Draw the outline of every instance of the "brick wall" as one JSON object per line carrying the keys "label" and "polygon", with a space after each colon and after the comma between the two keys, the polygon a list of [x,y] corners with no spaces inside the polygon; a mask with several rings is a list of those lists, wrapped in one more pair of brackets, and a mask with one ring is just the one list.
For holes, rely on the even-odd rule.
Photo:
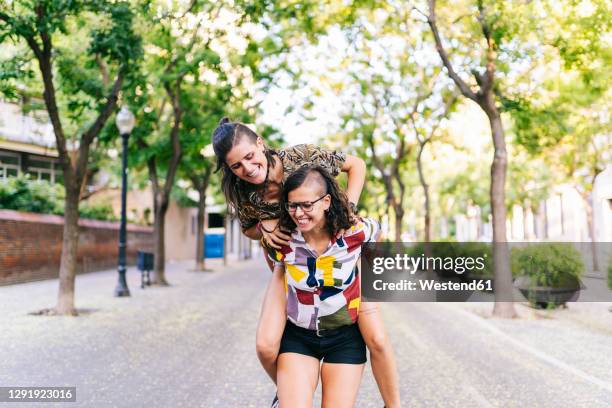
{"label": "brick wall", "polygon": [[[0,285],[4,285],[58,277],[62,246],[63,224],[63,217],[51,215],[30,213],[7,210],[0,210]],[[119,223],[81,219],[79,223],[79,241],[77,259],[77,273],[84,273],[117,267]],[[127,264],[135,264],[137,250],[152,251],[153,233],[152,228],[133,225],[127,225]]]}

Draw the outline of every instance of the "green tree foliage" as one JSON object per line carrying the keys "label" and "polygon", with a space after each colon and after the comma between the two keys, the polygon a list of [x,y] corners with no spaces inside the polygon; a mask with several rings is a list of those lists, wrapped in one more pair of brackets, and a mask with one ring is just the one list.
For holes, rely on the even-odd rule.
{"label": "green tree foliage", "polygon": [[[142,54],[140,37],[132,31],[133,13],[129,3],[120,1],[57,1],[49,0],[27,1],[4,1],[0,1],[0,44],[13,46],[16,64],[2,76],[1,88],[10,97],[15,97],[17,88],[24,88],[26,95],[42,96],[54,131],[59,159],[62,168],[65,191],[65,216],[58,300],[55,313],[76,315],[74,307],[74,286],[78,237],[79,199],[86,176],[91,147],[114,110],[120,90],[134,63]],[[20,73],[19,64],[24,68]],[[8,66],[5,61],[0,66]]]}
{"label": "green tree foliage", "polygon": [[[219,53],[219,60],[212,64],[200,64],[200,73],[185,89],[185,111],[183,123],[184,129],[181,140],[183,151],[178,177],[189,181],[193,190],[198,193],[197,240],[195,253],[197,270],[205,270],[204,255],[204,221],[206,210],[207,191],[216,166],[215,158],[205,156],[204,152],[212,141],[212,134],[222,117],[228,117],[235,121],[251,124],[255,124],[258,111],[255,91],[265,92],[272,79],[271,73],[274,69],[265,64],[266,54],[278,55],[279,49],[268,35],[258,39],[254,38],[254,27],[261,28],[258,24],[258,13],[247,6],[239,3],[231,9],[232,19],[224,30],[218,30],[214,33],[215,45],[225,51]],[[273,147],[278,144],[275,128],[265,125],[257,128],[257,132]],[[232,40],[232,35],[241,35],[242,43]],[[217,182],[211,195],[219,194],[220,190]],[[215,80],[206,80],[206,76],[213,78]],[[214,36],[211,31],[208,36]]]}
{"label": "green tree foliage", "polygon": [[596,174],[603,170],[606,151],[611,148],[609,114],[611,73],[609,68],[612,62],[612,48],[601,34],[610,32],[609,3],[601,0],[583,1],[565,1],[560,8],[556,2],[540,2],[542,20],[540,33],[544,36],[538,44],[538,52],[544,56],[539,60],[547,69],[546,75],[541,72],[533,73],[532,77],[539,76],[541,86],[535,87],[518,98],[504,100],[505,108],[512,116],[516,142],[524,147],[533,155],[546,154],[550,166],[563,173],[562,178],[573,178],[577,172],[587,173],[584,181],[576,183],[579,189],[590,191],[589,185]]}
{"label": "green tree foliage", "polygon": [[[557,183],[570,183],[581,195],[586,212],[591,242],[595,240],[594,234],[592,202],[590,198],[595,178],[612,160],[612,129],[609,118],[609,110],[612,94],[609,86],[612,76],[609,68],[612,62],[612,47],[601,33],[610,33],[609,2],[598,0],[585,2],[566,1],[561,9],[551,2],[543,2],[541,13],[545,16],[542,42],[539,46],[540,52],[544,54],[548,72],[543,76],[542,85],[521,98],[506,101],[505,105],[513,120],[516,143],[521,145],[533,156],[542,156]],[[593,244],[593,269],[600,269],[596,250]]]}
{"label": "green tree foliage", "polygon": [[[364,196],[362,205],[380,210],[386,207],[392,209],[395,236],[398,241],[407,223],[405,210],[411,197],[421,201],[423,196],[414,195],[416,176],[415,160],[431,140],[430,136],[438,132],[439,122],[444,111],[444,92],[450,81],[440,80],[440,63],[432,58],[417,59],[413,56],[423,54],[424,41],[421,33],[402,23],[409,13],[409,8],[398,14],[390,5],[372,2],[378,6],[374,11],[364,3],[345,11],[339,4],[333,11],[327,4],[320,4],[316,12],[312,9],[314,25],[331,24],[324,33],[315,29],[309,34],[305,32],[296,42],[318,42],[320,51],[316,65],[299,64],[300,54],[287,59],[292,62],[288,69],[294,74],[292,87],[310,92],[310,96],[296,104],[305,120],[319,120],[315,113],[321,95],[331,95],[339,101],[341,119],[334,139],[342,139],[343,150],[357,154],[368,162],[370,168],[368,189],[375,187],[371,184],[379,184],[383,201],[375,204],[376,197]],[[334,137],[327,137],[320,143],[333,145]],[[427,188],[426,180],[421,178]]]}
{"label": "green tree foliage", "polygon": [[220,5],[209,2],[193,2],[188,9],[177,3],[152,2],[143,12],[140,23],[148,52],[125,96],[126,101],[134,111],[138,125],[134,128],[129,161],[137,167],[146,167],[153,196],[155,255],[154,282],[166,286],[165,272],[165,246],[164,239],[165,217],[169,204],[170,194],[176,178],[179,165],[185,152],[183,147],[187,138],[201,137],[196,126],[189,126],[184,122],[194,121],[193,112],[204,107],[198,99],[199,85],[204,82],[204,71],[211,75],[209,80],[215,81],[219,72],[220,55],[212,46],[217,34],[213,25],[222,10]]}
{"label": "green tree foliage", "polygon": [[140,174],[145,168],[153,194],[155,222],[155,281],[164,285],[164,219],[171,193],[177,179],[187,180],[200,195],[198,226],[203,224],[203,202],[212,171],[212,162],[202,156],[202,149],[210,143],[213,130],[223,116],[251,124],[257,111],[257,102],[252,97],[252,91],[262,89],[269,79],[261,68],[263,52],[272,52],[277,48],[264,37],[256,39],[261,30],[257,25],[257,11],[242,3],[203,1],[195,1],[188,4],[161,2],[152,2],[143,10],[139,24],[145,43],[146,55],[124,97],[136,116],[137,125],[132,134],[130,149],[130,163]]}
{"label": "green tree foliage", "polygon": [[[415,10],[425,19],[433,37],[433,42],[447,73],[465,98],[476,103],[487,116],[490,125],[494,154],[491,166],[490,196],[494,242],[499,244],[495,246],[494,257],[496,299],[503,293],[510,293],[512,288],[508,249],[503,243],[507,241],[506,222],[506,178],[508,158],[504,128],[501,116],[502,110],[501,102],[516,91],[516,80],[523,74],[518,67],[531,65],[535,55],[533,28],[537,22],[535,7],[531,2],[512,2],[477,0],[448,3],[428,0],[426,12],[415,6]],[[496,302],[493,314],[504,317],[512,317],[516,314],[511,302]]]}

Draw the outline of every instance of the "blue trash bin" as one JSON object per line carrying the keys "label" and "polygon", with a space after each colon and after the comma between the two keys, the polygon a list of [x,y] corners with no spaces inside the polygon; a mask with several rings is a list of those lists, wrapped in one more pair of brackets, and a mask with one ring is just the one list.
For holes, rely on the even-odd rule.
{"label": "blue trash bin", "polygon": [[223,258],[224,254],[224,234],[205,234],[205,258]]}

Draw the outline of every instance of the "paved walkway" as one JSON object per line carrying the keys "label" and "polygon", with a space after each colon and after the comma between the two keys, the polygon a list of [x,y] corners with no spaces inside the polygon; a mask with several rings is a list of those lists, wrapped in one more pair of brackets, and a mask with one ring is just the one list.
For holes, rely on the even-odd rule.
{"label": "paved walkway", "polygon": [[[84,313],[77,318],[31,316],[26,313],[54,305],[58,281],[50,280],[0,288],[0,386],[77,386],[77,402],[51,405],[74,407],[267,407],[275,389],[260,367],[254,351],[254,334],[263,292],[269,275],[262,261],[248,261],[224,268],[218,263],[211,265],[214,272],[190,272],[191,263],[169,263],[167,274],[171,287],[140,289],[138,272],[130,268],[128,275],[132,298],[113,298],[116,275],[112,270],[77,277],[76,304]],[[610,407],[612,399],[612,314],[607,311],[609,304],[573,304],[566,310],[539,313],[520,305],[521,319],[503,320],[489,318],[491,304],[390,303],[381,305],[400,367],[403,406],[566,407]],[[368,367],[360,390],[357,407],[381,407],[382,403]],[[39,407],[43,404],[17,404]]]}

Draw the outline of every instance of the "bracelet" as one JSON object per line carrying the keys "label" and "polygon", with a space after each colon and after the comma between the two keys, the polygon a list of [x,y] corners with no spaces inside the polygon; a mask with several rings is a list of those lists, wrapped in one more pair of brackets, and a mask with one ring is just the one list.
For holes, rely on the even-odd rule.
{"label": "bracelet", "polygon": [[268,230],[264,228],[262,222],[261,224],[261,220],[258,224],[259,228],[265,232],[267,233],[271,233],[275,231],[278,227],[279,226],[279,222],[278,221],[276,225],[272,230]]}
{"label": "bracelet", "polygon": [[358,213],[358,209],[356,204],[352,202],[349,202],[349,207],[353,213],[353,214],[357,214]]}

